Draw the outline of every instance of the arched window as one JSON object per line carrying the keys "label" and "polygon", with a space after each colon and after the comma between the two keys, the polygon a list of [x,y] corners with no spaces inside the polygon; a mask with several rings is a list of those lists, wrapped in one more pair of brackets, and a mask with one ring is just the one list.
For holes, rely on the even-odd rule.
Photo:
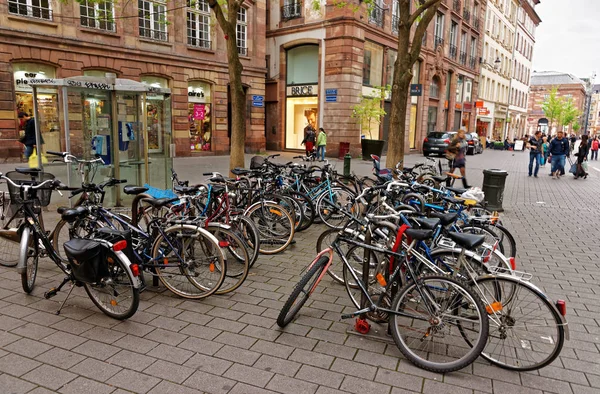
{"label": "arched window", "polygon": [[440,81],[439,77],[435,76],[432,79],[430,86],[430,97],[433,98],[439,98],[440,82]]}

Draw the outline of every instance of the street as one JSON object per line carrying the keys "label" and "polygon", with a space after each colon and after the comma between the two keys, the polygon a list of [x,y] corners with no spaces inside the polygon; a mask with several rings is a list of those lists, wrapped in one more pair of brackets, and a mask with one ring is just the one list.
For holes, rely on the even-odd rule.
{"label": "street", "polygon": [[[274,322],[303,269],[314,258],[316,239],[325,227],[318,224],[295,236],[296,243],[279,255],[260,257],[243,286],[231,294],[194,301],[177,298],[163,288],[150,288],[141,294],[140,309],[130,320],[121,322],[103,315],[79,287],[74,292],[60,316],[54,314],[66,291],[50,300],[43,299],[44,292],[61,282],[63,275],[49,260],[41,260],[35,289],[31,296],[24,294],[14,268],[0,267],[0,385],[3,393],[197,393],[336,393],[511,393],[600,393],[600,307],[598,303],[600,272],[600,240],[598,198],[600,190],[600,163],[591,161],[588,179],[575,180],[569,172],[559,181],[548,177],[549,165],[542,167],[538,178],[527,177],[529,152],[487,151],[480,155],[467,157],[467,177],[471,185],[481,187],[484,169],[498,168],[508,170],[502,219],[517,241],[517,269],[533,274],[532,282],[543,290],[551,299],[566,299],[570,337],[557,360],[539,371],[520,373],[499,369],[481,358],[462,371],[441,375],[418,369],[402,356],[391,339],[382,335],[367,338],[351,333],[354,321],[340,319],[341,314],[355,311],[344,289],[326,276],[295,321],[282,330]],[[229,156],[175,159],[174,167],[181,179],[189,179],[192,183],[201,181],[200,173],[214,171],[227,172]],[[361,175],[370,175],[372,163],[353,158],[352,170]],[[421,155],[408,155],[407,165],[425,160]],[[45,216],[51,226],[58,216],[48,211]],[[294,154],[284,153],[276,161],[285,163]],[[4,172],[16,166],[10,163],[0,165],[0,171]],[[335,159],[331,161],[341,173],[344,163]],[[66,200],[57,198],[52,205]]]}

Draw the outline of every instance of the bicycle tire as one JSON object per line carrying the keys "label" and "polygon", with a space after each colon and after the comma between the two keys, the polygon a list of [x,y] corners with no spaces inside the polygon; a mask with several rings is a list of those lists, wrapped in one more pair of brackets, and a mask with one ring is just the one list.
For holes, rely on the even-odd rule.
{"label": "bicycle tire", "polygon": [[[87,283],[83,284],[87,294],[95,305],[106,315],[119,320],[123,320],[127,319],[135,314],[139,306],[140,297],[139,294],[139,289],[134,287],[134,280],[122,261],[114,254],[112,258],[108,259],[107,264],[109,269],[110,281],[105,281],[101,286],[97,284]],[[124,302],[124,300],[130,300],[129,305],[123,309],[119,308]],[[108,302],[103,301],[99,294],[104,294],[108,296]]]}
{"label": "bicycle tire", "polygon": [[30,227],[26,226],[22,231],[20,245],[19,265],[26,268],[24,272],[20,274],[22,287],[25,293],[30,294],[33,290],[35,285],[35,281],[37,277],[38,263],[39,256],[38,249],[38,240],[35,234]]}
{"label": "bicycle tire", "polygon": [[313,223],[316,215],[314,203],[312,201],[309,196],[304,193],[293,190],[287,190],[283,193],[289,194],[300,203],[300,208],[303,214],[303,219],[299,226],[296,228],[296,232],[300,232],[305,230],[309,228]]}
{"label": "bicycle tire", "polygon": [[349,189],[340,187],[334,187],[330,189],[333,196],[333,202],[329,197],[329,193],[327,190],[319,196],[315,205],[318,214],[324,224],[331,228],[338,229],[343,229],[348,222],[349,218],[341,213],[336,213],[337,211],[346,210],[352,213],[356,210],[355,196]]}
{"label": "bicycle tire", "polygon": [[[322,272],[326,267],[329,260],[329,256],[320,256],[318,260],[314,263],[302,277],[295,287],[287,300],[283,306],[277,318],[277,323],[279,327],[283,328],[289,324],[309,298],[312,292],[318,283],[320,277],[322,277]],[[301,293],[305,295],[297,303],[296,301],[301,294]]]}
{"label": "bicycle tire", "polygon": [[250,268],[254,265],[257,260],[259,255],[260,239],[258,230],[253,221],[242,215],[237,215],[232,217],[230,225],[237,231],[242,238],[247,249],[250,260]]}
{"label": "bicycle tire", "polygon": [[402,198],[401,202],[402,204],[410,206],[414,208],[419,212],[423,213],[425,209],[425,201],[422,196],[416,193],[406,193]]}
{"label": "bicycle tire", "polygon": [[[9,267],[14,267],[18,264],[19,258],[19,243],[0,236],[0,266]],[[7,230],[6,226],[8,225],[7,221],[11,219],[10,204],[10,199],[6,197],[4,192],[0,191],[0,229],[4,229]],[[16,220],[13,227],[17,227],[20,225],[20,221]]]}
{"label": "bicycle tire", "polygon": [[[263,202],[252,207],[245,212],[245,216],[252,220],[259,231],[260,241],[259,253],[268,255],[280,253],[286,249],[292,242],[295,232],[294,221],[288,211],[273,203],[267,202]],[[268,209],[268,213],[264,211],[263,207]]]}
{"label": "bicycle tire", "polygon": [[[201,299],[209,296],[217,291],[225,278],[226,270],[223,253],[215,238],[207,232],[194,226],[184,225],[177,225],[164,230],[164,234],[159,234],[152,247],[153,260],[168,265],[171,259],[177,261],[171,266],[163,267],[151,266],[164,286],[178,296],[189,299]],[[165,242],[165,237],[173,236],[170,240],[170,244]],[[195,253],[197,245],[200,255],[196,258]],[[191,249],[191,240],[196,241]],[[178,248],[172,257],[173,248]],[[179,256],[183,257],[184,261],[178,261]],[[198,278],[201,273],[205,274],[202,278]],[[177,240],[182,240],[180,244]]]}
{"label": "bicycle tire", "polygon": [[[316,253],[319,253],[323,250],[329,247],[337,237],[340,231],[337,229],[333,229],[329,228],[324,231],[320,235],[317,240],[316,247]],[[343,273],[343,262],[339,258],[335,252],[332,258],[332,263],[327,271],[328,275],[337,282],[343,285],[344,284]],[[339,245],[343,250],[345,245]]]}
{"label": "bicycle tire", "polygon": [[[351,301],[357,309],[362,309],[361,305],[362,291],[349,272],[348,265],[344,264],[342,270],[345,289]],[[365,252],[362,247],[355,245],[348,249],[345,256],[344,256],[359,279],[362,280],[363,276],[363,272],[364,256]],[[371,296],[382,294],[381,287],[376,279],[377,272],[380,266],[378,258],[373,251],[369,251],[369,281],[367,288]],[[374,287],[379,291],[370,291]],[[354,262],[356,263],[355,265],[351,264]]]}
{"label": "bicycle tire", "polygon": [[[518,371],[529,371],[542,368],[550,364],[557,358],[561,351],[565,340],[565,332],[561,317],[554,305],[541,291],[531,284],[516,277],[503,275],[493,276],[489,275],[476,279],[477,285],[481,288],[492,288],[488,291],[482,290],[487,297],[493,302],[500,302],[502,307],[500,320],[502,325],[498,325],[490,318],[490,333],[487,344],[482,353],[482,357],[501,368]],[[526,333],[517,333],[517,329],[524,329]],[[508,349],[503,345],[508,341]],[[510,293],[505,298],[504,293]],[[519,313],[519,318],[514,314]],[[519,298],[524,294],[524,298]]]}
{"label": "bicycle tire", "polygon": [[[516,257],[517,247],[516,241],[514,237],[507,228],[500,224],[497,223],[490,226],[488,226],[492,228],[500,231],[503,235],[503,245],[504,249],[506,253],[505,254],[509,257]],[[504,242],[506,240],[508,242]]]}
{"label": "bicycle tire", "polygon": [[[230,293],[240,287],[248,276],[250,259],[243,240],[230,229],[218,224],[207,224],[206,229],[216,237],[223,252],[225,257],[226,274],[224,279],[219,288],[215,293],[219,295]],[[227,244],[221,245],[221,242],[226,242]]]}
{"label": "bicycle tire", "polygon": [[[481,353],[487,342],[488,337],[489,321],[480,297],[474,294],[468,286],[446,275],[431,274],[419,277],[416,282],[411,280],[399,290],[392,302],[391,310],[395,312],[390,317],[390,329],[394,340],[399,349],[407,359],[420,368],[430,371],[440,373],[452,372],[463,368],[471,364]],[[456,339],[451,338],[453,323],[460,317],[453,313],[448,320],[444,321],[446,314],[432,316],[429,312],[425,312],[416,319],[399,315],[400,311],[406,308],[410,311],[412,317],[416,317],[417,309],[430,301],[425,300],[438,300],[433,291],[441,292],[439,300],[448,303],[444,306],[436,302],[438,308],[431,306],[424,308],[429,311],[437,309],[444,311],[452,307],[452,312],[458,308],[458,312],[466,313],[465,317],[460,318],[476,324],[474,329],[479,328],[472,343],[459,346],[464,343],[461,330]],[[433,345],[431,350],[418,351],[411,348],[415,341],[417,346],[426,346]],[[424,333],[419,332],[415,321],[424,321],[426,330]],[[427,292],[429,298],[421,299],[421,291]],[[401,332],[399,322],[406,326],[406,331]],[[458,356],[458,350],[465,351],[464,355]],[[447,361],[453,356],[457,356],[457,360]],[[436,349],[444,354],[435,354]],[[417,283],[421,286],[420,290],[416,287]],[[470,306],[465,309],[464,304]],[[443,334],[441,338],[437,333]],[[410,344],[406,343],[410,339]]]}
{"label": "bicycle tire", "polygon": [[[512,269],[508,260],[502,256],[500,252],[497,249],[486,264],[474,253],[467,250],[464,256],[471,264],[477,274],[482,275],[498,272],[498,268],[503,272],[512,272]],[[430,252],[431,257],[435,259],[434,264],[443,269],[443,267],[440,267],[440,262],[442,261],[450,266],[455,266],[460,254],[460,249],[436,249]],[[469,276],[464,276],[465,279],[470,281]],[[451,270],[445,270],[445,272],[450,273],[453,271]]]}

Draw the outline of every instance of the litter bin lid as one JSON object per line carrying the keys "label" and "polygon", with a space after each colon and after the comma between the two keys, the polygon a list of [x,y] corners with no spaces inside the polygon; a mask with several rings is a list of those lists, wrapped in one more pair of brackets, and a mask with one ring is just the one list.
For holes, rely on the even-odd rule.
{"label": "litter bin lid", "polygon": [[503,175],[507,176],[508,174],[509,173],[505,170],[499,169],[484,169],[483,172],[484,174],[497,175]]}

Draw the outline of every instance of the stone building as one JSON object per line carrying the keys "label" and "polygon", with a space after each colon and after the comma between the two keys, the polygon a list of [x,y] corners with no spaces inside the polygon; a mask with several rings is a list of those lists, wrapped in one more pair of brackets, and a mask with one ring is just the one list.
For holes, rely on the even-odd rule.
{"label": "stone building", "polygon": [[[582,80],[570,74],[553,71],[545,71],[541,72],[533,72],[531,80],[531,84],[529,96],[527,126],[527,134],[532,135],[537,129],[547,134],[553,134],[558,130],[562,130],[562,127],[557,127],[558,124],[550,125],[549,120],[542,109],[542,105],[548,98],[552,89],[555,87],[558,89],[558,97],[565,99],[572,99],[577,109],[583,114],[586,100],[586,85]],[[565,131],[570,133],[570,130]]]}
{"label": "stone building", "polygon": [[[360,151],[361,137],[387,140],[391,107],[388,95],[383,105],[387,113],[380,125],[373,125],[370,130],[361,130],[356,120],[352,116],[352,109],[359,101],[361,95],[372,95],[374,87],[391,84],[397,50],[398,1],[377,2],[370,12],[363,3],[358,12],[322,1],[320,10],[315,10],[310,2],[301,2],[297,0],[283,0],[271,3],[267,15],[267,44],[266,121],[267,149],[282,150],[302,149],[303,130],[308,124],[328,130],[328,155],[337,155],[340,142],[349,142],[352,153]],[[477,94],[482,43],[481,32],[485,8],[479,0],[444,0],[428,29],[419,59],[415,65],[413,83],[422,85],[422,95],[412,97],[408,105],[406,144],[407,150],[419,150],[428,131],[456,130],[462,127],[470,131],[475,130],[474,101]]]}
{"label": "stone building", "polygon": [[[164,108],[148,105],[146,109],[148,118],[171,114],[172,122],[167,127],[148,130],[151,150],[168,149],[152,142],[162,138],[151,133],[172,133],[177,155],[227,153],[229,149],[231,107],[228,98],[228,71],[225,39],[237,39],[243,67],[243,79],[248,97],[246,129],[248,150],[258,151],[265,148],[264,121],[264,108],[259,105],[265,86],[265,33],[266,1],[247,2],[238,14],[237,37],[225,37],[216,23],[206,0],[200,0],[187,6],[168,8],[173,5],[162,0],[142,0],[120,4],[110,1],[100,3],[84,0],[80,2],[0,0],[0,137],[2,147],[10,155],[19,156],[17,111],[33,112],[33,100],[28,80],[34,78],[63,78],[82,75],[101,76],[111,73],[120,78],[136,80],[158,87],[171,88],[171,105]],[[39,112],[42,117],[41,128],[48,150],[64,149],[64,137],[60,134],[62,120],[59,115],[62,99],[57,91],[48,90],[39,95]],[[252,105],[252,96],[257,96],[256,105]]]}
{"label": "stone building", "polygon": [[594,84],[591,91],[590,108],[588,130],[588,134],[593,135],[600,135],[600,84]]}

